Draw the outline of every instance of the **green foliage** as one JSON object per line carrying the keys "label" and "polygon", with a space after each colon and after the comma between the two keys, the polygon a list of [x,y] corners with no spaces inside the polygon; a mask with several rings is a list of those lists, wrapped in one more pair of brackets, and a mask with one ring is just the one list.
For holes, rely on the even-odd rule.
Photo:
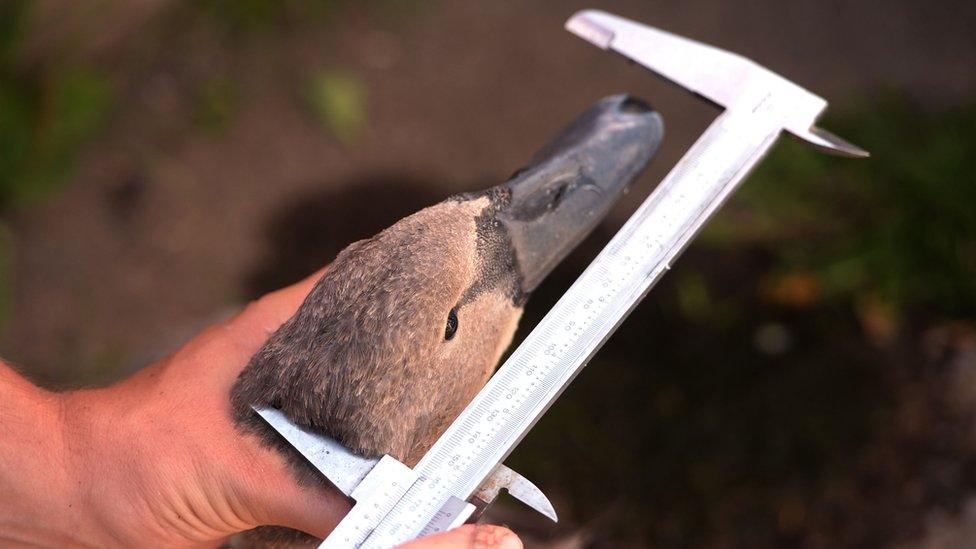
{"label": "green foliage", "polygon": [[12,205],[47,195],[62,183],[78,150],[95,132],[103,118],[109,103],[110,92],[106,80],[94,72],[80,67],[53,65],[22,69],[17,66],[17,54],[31,2],[22,0],[2,4],[0,8],[0,118],[0,211]]}
{"label": "green foliage", "polygon": [[693,272],[685,275],[679,278],[676,285],[676,294],[678,307],[683,315],[688,318],[700,318],[708,314],[713,307],[706,282],[703,276],[697,272]]}
{"label": "green foliage", "polygon": [[[0,1],[0,213],[12,207],[48,196],[64,183],[77,153],[94,134],[100,125],[109,105],[110,91],[107,81],[95,72],[76,66],[68,66],[51,62],[26,69],[18,65],[19,49],[33,0]],[[0,225],[0,323],[6,318],[10,295],[8,272],[12,239],[5,226]]]}
{"label": "green foliage", "polygon": [[824,125],[872,152],[870,160],[853,160],[826,156],[801,144],[786,142],[780,145],[740,192],[736,204],[747,211],[746,219],[724,217],[709,234],[710,240],[732,243],[746,239],[776,241],[769,248],[785,271],[801,269],[815,272],[827,296],[843,299],[872,295],[902,311],[924,311],[946,317],[976,317],[976,100],[962,107],[940,112],[927,111],[901,95],[874,97],[869,103],[825,121]]}
{"label": "green foliage", "polygon": [[382,16],[391,14],[398,15],[415,10],[425,2],[421,0],[368,0],[364,2],[351,2],[347,0],[207,0],[193,7],[201,7],[206,11],[220,24],[231,30],[263,31],[291,20],[310,20],[327,24],[341,8],[352,5],[365,9],[375,15]]}
{"label": "green foliage", "polygon": [[195,120],[198,127],[207,133],[218,134],[226,130],[232,119],[238,104],[238,91],[233,81],[226,78],[215,78],[202,86],[198,93],[196,107]]}
{"label": "green foliage", "polygon": [[288,14],[297,12],[301,15],[326,14],[342,4],[345,0],[317,0],[303,2],[299,0],[207,0],[203,5],[217,21],[232,29],[248,29],[252,30],[264,28],[280,22]]}
{"label": "green foliage", "polygon": [[5,320],[7,319],[11,295],[10,281],[8,276],[12,243],[12,239],[6,226],[0,223],[0,330],[4,329]]}
{"label": "green foliage", "polygon": [[321,71],[312,76],[306,95],[309,104],[318,120],[334,135],[341,141],[348,144],[353,142],[361,136],[365,129],[367,120],[366,89],[361,80],[353,74],[335,71]]}
{"label": "green foliage", "polygon": [[93,134],[102,120],[109,101],[109,90],[106,81],[93,72],[79,69],[72,69],[36,78],[12,76],[8,74],[0,78],[0,209],[19,202],[45,196],[61,184],[68,172],[78,150]]}
{"label": "green foliage", "polygon": [[5,68],[11,66],[16,55],[23,34],[24,24],[29,11],[30,0],[5,0],[0,3],[0,67]]}

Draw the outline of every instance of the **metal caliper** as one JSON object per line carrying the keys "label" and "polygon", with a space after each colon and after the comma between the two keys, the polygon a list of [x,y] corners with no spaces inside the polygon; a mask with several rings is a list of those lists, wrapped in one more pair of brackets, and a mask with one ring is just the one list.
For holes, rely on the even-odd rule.
{"label": "metal caliper", "polygon": [[814,125],[827,101],[744,57],[601,11],[589,10],[575,14],[565,25],[568,30],[602,49],[616,52],[718,106],[725,109],[437,441],[412,470],[390,456],[369,460],[352,454],[335,441],[295,426],[277,409],[255,410],[338,488],[356,504],[320,547],[391,547],[415,538],[452,528],[476,517],[505,488],[510,494],[555,521],[554,507],[537,487],[501,463],[619,325],[784,132],[827,152],[853,157],[866,157],[869,153]]}

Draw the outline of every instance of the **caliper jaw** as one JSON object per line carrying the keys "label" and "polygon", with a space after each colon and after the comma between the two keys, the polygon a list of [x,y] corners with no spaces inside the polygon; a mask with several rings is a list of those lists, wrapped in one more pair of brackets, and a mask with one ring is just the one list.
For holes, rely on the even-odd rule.
{"label": "caliper jaw", "polygon": [[554,522],[558,522],[558,517],[551,503],[542,491],[529,480],[503,464],[498,464],[467,502],[451,495],[420,533],[421,537],[452,529],[462,524],[476,522],[497,498],[501,490],[505,489],[509,494]]}
{"label": "caliper jaw", "polygon": [[501,489],[505,489],[510,495],[554,522],[558,522],[556,511],[544,493],[533,483],[515,471],[500,462],[473,495],[471,501],[476,506],[475,520],[482,515],[498,496]]}
{"label": "caliper jaw", "polygon": [[[388,455],[378,459],[364,458],[353,453],[331,437],[312,432],[294,423],[278,409],[264,407],[253,407],[254,411],[302,455],[308,462],[345,495],[357,501],[352,513],[364,512],[358,506],[381,491],[405,493],[418,477],[410,468]],[[507,490],[512,496],[556,523],[557,515],[550,501],[540,489],[520,474],[502,464],[498,464],[468,502],[452,496],[423,531],[423,535],[448,530],[467,522],[475,522],[495,500],[502,489]]]}
{"label": "caliper jaw", "polygon": [[773,102],[782,109],[778,114],[782,128],[795,137],[831,154],[859,158],[870,156],[868,152],[815,125],[816,119],[827,106],[826,100],[740,55],[598,10],[582,10],[565,22],[566,29],[602,49],[616,52],[689,91],[725,109],[737,110],[741,107],[751,108],[764,102]]}

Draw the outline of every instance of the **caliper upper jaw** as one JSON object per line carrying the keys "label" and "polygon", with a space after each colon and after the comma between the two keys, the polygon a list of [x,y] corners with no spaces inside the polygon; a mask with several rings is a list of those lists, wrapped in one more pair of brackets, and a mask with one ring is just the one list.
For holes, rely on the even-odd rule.
{"label": "caliper upper jaw", "polygon": [[775,102],[783,130],[825,152],[848,157],[868,157],[869,152],[815,125],[817,119],[828,104],[824,99],[742,56],[728,51],[599,10],[579,11],[565,23],[566,29],[601,49],[613,51],[724,109],[735,110],[740,107],[750,111],[758,104]]}

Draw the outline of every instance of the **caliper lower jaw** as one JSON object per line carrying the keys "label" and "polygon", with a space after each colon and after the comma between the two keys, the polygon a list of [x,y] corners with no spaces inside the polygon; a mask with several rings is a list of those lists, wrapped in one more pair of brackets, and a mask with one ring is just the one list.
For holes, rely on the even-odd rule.
{"label": "caliper lower jaw", "polygon": [[[308,430],[294,423],[278,409],[263,407],[253,407],[254,411],[260,416],[338,489],[357,503],[350,514],[364,511],[356,508],[370,500],[374,506],[383,501],[396,502],[417,480],[416,472],[389,455],[376,459],[363,458],[351,452],[332,438]],[[558,520],[555,510],[548,498],[535,484],[503,464],[498,464],[467,502],[451,495],[422,533],[427,534],[447,530],[465,523],[477,521],[504,489],[512,496],[553,521]]]}
{"label": "caliper lower jaw", "polygon": [[467,502],[452,495],[421,532],[421,536],[449,530],[463,524],[476,522],[497,498],[502,488],[513,497],[553,521],[558,523],[558,518],[550,501],[538,487],[520,474],[503,464],[498,464]]}

